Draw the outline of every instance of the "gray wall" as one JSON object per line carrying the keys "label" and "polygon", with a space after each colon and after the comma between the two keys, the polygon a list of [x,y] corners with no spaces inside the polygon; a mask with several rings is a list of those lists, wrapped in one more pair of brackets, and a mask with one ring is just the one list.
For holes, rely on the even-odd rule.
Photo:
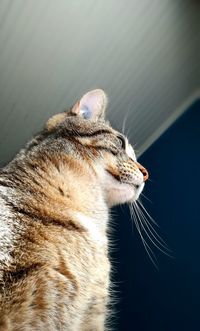
{"label": "gray wall", "polygon": [[34,133],[40,129],[44,122],[51,114],[58,112],[71,105],[78,97],[90,88],[103,87],[107,92],[110,100],[109,107],[109,117],[117,128],[121,128],[124,117],[127,116],[126,129],[132,142],[140,152],[153,134],[168,118],[198,87],[198,73],[199,59],[198,40],[199,36],[198,23],[198,1],[178,0],[145,0],[141,1],[137,0],[78,0],[74,1],[58,0],[0,0],[0,163],[4,165],[14,154]]}

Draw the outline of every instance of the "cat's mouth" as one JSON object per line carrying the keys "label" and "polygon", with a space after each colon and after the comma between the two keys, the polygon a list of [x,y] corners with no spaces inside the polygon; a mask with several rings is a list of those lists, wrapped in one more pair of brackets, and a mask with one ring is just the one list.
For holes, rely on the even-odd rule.
{"label": "cat's mouth", "polygon": [[109,205],[112,206],[118,204],[132,202],[138,199],[139,196],[142,190],[143,190],[144,184],[140,185],[135,185],[137,184],[131,183],[123,182],[119,176],[107,170],[106,182],[105,189],[107,194],[108,200]]}
{"label": "cat's mouth", "polygon": [[129,185],[135,189],[136,190],[140,190],[141,186],[141,185],[131,182],[129,183],[126,181],[127,182],[123,181],[123,180],[119,175],[112,172],[108,170],[106,170],[108,173],[110,175],[118,182],[121,184],[124,184]]}

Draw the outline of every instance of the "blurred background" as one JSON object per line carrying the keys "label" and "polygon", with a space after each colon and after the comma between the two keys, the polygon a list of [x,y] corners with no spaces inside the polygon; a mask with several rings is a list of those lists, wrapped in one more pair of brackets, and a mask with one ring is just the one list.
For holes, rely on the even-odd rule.
{"label": "blurred background", "polygon": [[152,243],[148,243],[157,257],[158,271],[154,266],[146,253],[139,235],[133,226],[128,208],[124,207],[115,209],[115,250],[111,253],[114,265],[113,279],[116,283],[118,302],[115,307],[116,317],[113,329],[122,331],[147,331],[199,330],[200,320],[199,310],[200,304],[200,205],[199,201],[200,135],[200,3],[196,0],[141,0],[83,0],[37,0],[0,0],[0,166],[5,165],[35,132],[40,130],[50,116],[69,107],[83,94],[90,89],[100,87],[106,91],[109,98],[108,117],[114,127],[125,132],[134,146],[140,161],[150,170],[150,180],[146,185],[144,193],[147,198],[142,198],[145,207],[159,225],[158,233],[164,237],[173,252],[173,259],[164,255]]}

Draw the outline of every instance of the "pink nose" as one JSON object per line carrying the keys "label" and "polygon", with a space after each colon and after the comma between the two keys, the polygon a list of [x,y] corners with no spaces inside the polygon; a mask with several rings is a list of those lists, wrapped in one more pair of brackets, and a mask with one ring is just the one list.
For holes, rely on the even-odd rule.
{"label": "pink nose", "polygon": [[136,162],[136,164],[139,170],[142,172],[144,181],[145,182],[149,177],[148,170],[147,172],[146,168],[143,167],[140,163]]}

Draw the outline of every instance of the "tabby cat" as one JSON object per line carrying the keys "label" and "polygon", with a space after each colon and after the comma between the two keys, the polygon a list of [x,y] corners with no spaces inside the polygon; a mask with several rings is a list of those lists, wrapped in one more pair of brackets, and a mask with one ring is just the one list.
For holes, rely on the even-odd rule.
{"label": "tabby cat", "polygon": [[148,176],[146,169],[136,162],[135,154],[126,137],[114,130],[104,118],[107,100],[104,90],[97,89],[86,93],[69,111],[58,114],[49,119],[43,131],[30,141],[8,165],[0,171],[0,331],[97,331],[106,330],[105,322],[109,297],[109,282],[110,264],[108,258],[108,244],[107,231],[109,216],[109,207],[136,200],[144,187],[144,183]]}

